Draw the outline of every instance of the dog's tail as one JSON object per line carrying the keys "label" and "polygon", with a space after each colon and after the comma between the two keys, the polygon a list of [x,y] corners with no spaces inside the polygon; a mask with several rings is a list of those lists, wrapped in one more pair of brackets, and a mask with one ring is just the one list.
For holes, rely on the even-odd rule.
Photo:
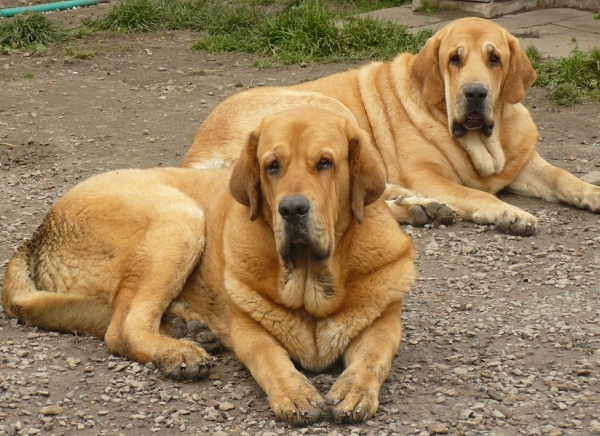
{"label": "dog's tail", "polygon": [[9,263],[5,274],[2,291],[2,302],[5,312],[11,317],[16,318],[30,325],[48,330],[89,335],[103,339],[111,319],[112,311],[108,303],[90,296],[43,291],[37,288],[31,275],[33,261],[31,254],[31,240],[21,245]]}

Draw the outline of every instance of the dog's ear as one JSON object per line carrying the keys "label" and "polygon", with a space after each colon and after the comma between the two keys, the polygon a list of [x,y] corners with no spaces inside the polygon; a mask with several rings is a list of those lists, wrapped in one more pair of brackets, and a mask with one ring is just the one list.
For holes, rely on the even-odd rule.
{"label": "dog's ear", "polygon": [[439,57],[439,50],[441,42],[440,37],[434,36],[427,41],[425,45],[416,56],[411,67],[411,75],[420,85],[422,95],[426,102],[435,105],[439,104],[443,100],[445,95],[444,90],[444,86],[440,72]]}
{"label": "dog's ear", "polygon": [[509,35],[510,58],[509,71],[503,88],[505,101],[511,104],[519,103],[525,96],[525,91],[534,84],[537,77],[536,73],[532,66],[530,61],[517,39],[511,35]]}
{"label": "dog's ear", "polygon": [[351,194],[351,206],[353,214],[358,223],[362,223],[363,219],[363,211],[364,207],[376,201],[384,192],[386,185],[386,175],[381,160],[373,146],[367,133],[357,126],[348,122],[346,126],[346,132],[348,140],[349,148],[350,184]]}
{"label": "dog's ear", "polygon": [[261,194],[260,187],[260,180],[259,165],[257,157],[257,149],[260,135],[256,132],[252,132],[249,137],[239,159],[234,166],[232,172],[229,185],[231,194],[236,201],[250,208],[250,218],[253,222],[258,216],[260,209]]}

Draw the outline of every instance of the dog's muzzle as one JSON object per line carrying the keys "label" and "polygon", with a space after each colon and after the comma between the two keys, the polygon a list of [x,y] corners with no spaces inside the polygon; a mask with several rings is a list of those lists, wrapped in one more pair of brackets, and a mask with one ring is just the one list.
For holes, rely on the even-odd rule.
{"label": "dog's muzzle", "polygon": [[311,203],[309,199],[302,195],[291,195],[281,199],[278,206],[278,212],[283,222],[283,233],[279,251],[282,257],[292,260],[300,252],[307,250],[317,259],[321,259],[327,256],[320,244],[312,226],[310,217]]}
{"label": "dog's muzzle", "polygon": [[463,91],[465,103],[463,107],[461,119],[454,122],[453,127],[453,136],[460,137],[466,134],[470,130],[480,130],[487,137],[492,136],[494,125],[493,119],[488,120],[488,89],[481,85],[476,84],[465,87]]}

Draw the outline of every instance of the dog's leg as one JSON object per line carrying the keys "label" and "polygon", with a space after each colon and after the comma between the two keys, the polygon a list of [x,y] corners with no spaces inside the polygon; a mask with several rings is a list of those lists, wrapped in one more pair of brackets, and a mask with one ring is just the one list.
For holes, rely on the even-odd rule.
{"label": "dog's leg", "polygon": [[18,318],[27,324],[49,330],[89,335],[100,338],[104,336],[112,315],[112,310],[107,302],[97,297],[91,295],[58,293],[38,290],[30,276],[28,261],[28,247],[23,244],[9,263],[5,276],[2,292],[2,299],[5,311],[9,316]]}
{"label": "dog's leg", "polygon": [[537,226],[537,219],[532,215],[519,208],[506,203],[489,193],[464,186],[453,182],[439,174],[426,169],[419,169],[418,178],[414,177],[407,181],[411,186],[423,193],[443,201],[457,213],[461,218],[481,224],[494,224],[502,231],[521,236],[529,236],[535,233]]}
{"label": "dog's leg", "polygon": [[432,198],[426,198],[415,192],[398,185],[392,184],[387,184],[383,197],[385,200],[397,221],[402,224],[410,224],[416,227],[421,227],[432,222],[438,224],[452,224],[454,217],[452,209]]}
{"label": "dog's leg", "polygon": [[240,361],[249,369],[254,378],[268,396],[270,405],[277,418],[295,425],[304,425],[315,422],[320,418],[322,409],[325,405],[324,399],[306,377],[297,370],[290,358],[289,354],[275,338],[260,325],[235,306],[232,306],[232,322],[231,327],[233,346],[235,352]]}
{"label": "dog's leg", "polygon": [[116,293],[113,303],[114,314],[105,337],[108,348],[113,353],[122,355],[142,363],[153,362],[165,375],[178,379],[193,379],[205,376],[208,372],[210,357],[206,351],[191,341],[176,339],[159,334],[161,318],[173,300],[181,291],[185,282],[196,265],[204,245],[203,220],[193,223],[180,222],[177,227],[174,220],[169,226],[158,225],[149,231],[141,245],[128,259],[129,264],[125,266],[124,279]]}
{"label": "dog's leg", "polygon": [[583,209],[587,209],[595,213],[600,213],[600,187],[585,182],[568,172],[552,165],[536,154],[521,170],[515,179],[508,187],[510,191],[518,194],[540,198],[549,201],[566,203]]}
{"label": "dog's leg", "polygon": [[371,417],[376,413],[379,403],[378,398],[381,385],[387,377],[390,369],[392,360],[400,344],[401,336],[401,301],[389,306],[373,324],[365,329],[353,340],[345,351],[343,357],[346,369],[332,387],[326,397],[328,401],[334,403],[330,413],[336,422],[348,421],[353,422],[359,422]]}

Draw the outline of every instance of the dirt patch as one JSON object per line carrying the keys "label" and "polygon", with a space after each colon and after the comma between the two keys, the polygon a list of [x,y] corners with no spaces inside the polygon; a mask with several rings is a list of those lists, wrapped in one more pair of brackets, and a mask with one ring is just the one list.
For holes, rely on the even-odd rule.
{"label": "dirt patch", "polygon": [[[460,434],[590,434],[600,419],[600,307],[598,273],[600,262],[600,224],[598,215],[568,207],[504,194],[502,199],[528,210],[540,219],[539,234],[529,238],[506,236],[488,227],[460,222],[445,229],[407,229],[419,249],[419,281],[405,302],[403,343],[381,395],[381,408],[374,420],[358,425],[337,426],[326,422],[310,427],[304,434],[418,434],[422,432]],[[0,58],[0,141],[14,146],[0,145],[0,280],[15,248],[32,233],[52,204],[73,185],[104,170],[133,167],[178,166],[198,126],[217,103],[247,87],[294,84],[357,66],[339,64],[257,70],[252,56],[238,55],[217,56],[188,50],[196,36],[185,31],[146,35],[104,35],[73,43],[78,49],[95,51],[98,55],[86,60],[69,59],[62,46],[43,56],[27,51]],[[102,341],[46,332],[20,325],[1,314],[0,319],[0,434],[35,434],[39,430],[59,434],[142,434],[187,431],[199,434],[294,434],[286,425],[274,422],[265,395],[231,353],[219,353],[210,378],[196,383],[178,383],[161,378],[151,369],[109,355]],[[545,98],[545,90],[533,89],[525,100],[541,130],[540,153],[553,164],[582,176],[600,166],[600,105],[591,103],[560,110]],[[325,375],[307,374],[323,393],[339,373],[338,368]],[[69,21],[80,10],[55,15]]]}

